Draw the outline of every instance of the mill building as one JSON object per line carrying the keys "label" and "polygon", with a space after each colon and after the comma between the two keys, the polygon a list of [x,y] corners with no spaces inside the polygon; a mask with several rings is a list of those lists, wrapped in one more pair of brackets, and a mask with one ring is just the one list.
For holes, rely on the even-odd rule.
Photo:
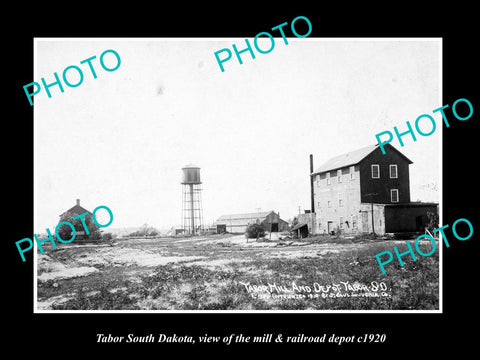
{"label": "mill building", "polygon": [[399,151],[389,144],[385,145],[386,155],[382,154],[381,149],[376,144],[334,157],[313,171],[313,163],[311,159],[311,167],[312,213],[314,217],[312,232],[317,234],[341,232],[345,234],[368,233],[382,234],[391,233],[423,232],[428,221],[428,212],[438,214],[438,203],[411,202],[410,195],[410,180],[409,167],[413,162]]}

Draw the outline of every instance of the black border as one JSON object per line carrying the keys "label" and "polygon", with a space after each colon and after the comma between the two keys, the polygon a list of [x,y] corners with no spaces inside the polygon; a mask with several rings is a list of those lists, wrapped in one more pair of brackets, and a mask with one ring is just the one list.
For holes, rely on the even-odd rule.
{"label": "black border", "polygon": [[[383,344],[360,345],[304,344],[289,345],[298,354],[317,356],[332,352],[342,354],[352,351],[358,354],[378,353],[387,356],[395,353],[432,355],[453,345],[460,345],[463,353],[474,346],[474,331],[468,328],[469,320],[476,309],[476,281],[474,269],[478,247],[478,215],[472,210],[476,199],[475,129],[479,113],[478,90],[474,91],[475,80],[479,79],[477,66],[474,8],[457,3],[446,9],[441,5],[423,10],[403,3],[382,8],[343,4],[335,9],[317,5],[295,10],[287,5],[275,4],[263,11],[244,3],[219,5],[211,8],[199,5],[198,10],[185,3],[180,11],[155,2],[145,6],[138,3],[126,8],[124,4],[115,4],[102,12],[94,5],[69,9],[49,8],[38,5],[14,13],[10,28],[5,27],[7,55],[2,56],[7,76],[6,101],[7,114],[4,135],[9,141],[3,142],[4,188],[7,193],[7,220],[4,249],[7,257],[4,311],[9,318],[5,341],[8,348],[19,351],[27,345],[34,351],[47,351],[54,357],[66,356],[54,352],[56,347],[70,349],[71,353],[94,355],[97,351],[122,352],[154,351],[164,357],[163,351],[171,349],[178,353],[184,350],[215,352],[226,350],[246,350],[250,355],[262,347],[271,352],[285,350],[287,344],[212,344],[191,346],[172,344],[96,344],[96,332],[123,335],[133,332],[139,335],[153,333],[224,336],[231,334],[260,335],[267,332],[288,335],[303,333],[310,336],[334,333],[340,335],[371,333],[387,334],[387,341]],[[474,237],[464,242],[453,240],[449,249],[444,248],[444,314],[438,314],[197,314],[33,314],[33,259],[30,252],[25,263],[21,263],[14,241],[33,235],[33,108],[28,105],[22,86],[33,81],[33,37],[232,37],[249,38],[300,15],[308,17],[313,25],[312,37],[443,37],[443,104],[451,104],[459,98],[468,98],[474,106],[474,116],[465,123],[452,119],[450,129],[443,128],[443,210],[444,224],[452,224],[457,218],[468,218],[474,226]],[[56,141],[51,138],[38,141]]]}

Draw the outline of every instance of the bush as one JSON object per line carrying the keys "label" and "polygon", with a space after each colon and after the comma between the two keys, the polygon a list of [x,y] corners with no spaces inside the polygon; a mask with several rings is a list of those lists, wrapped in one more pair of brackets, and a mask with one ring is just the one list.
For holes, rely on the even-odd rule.
{"label": "bush", "polygon": [[247,228],[245,234],[247,238],[257,238],[264,237],[265,235],[265,229],[263,225],[259,224],[250,224]]}
{"label": "bush", "polygon": [[147,224],[143,224],[141,228],[138,230],[129,234],[128,236],[133,237],[142,237],[153,236],[157,236],[159,235],[159,231],[155,228]]}
{"label": "bush", "polygon": [[102,240],[107,241],[111,241],[116,237],[111,233],[104,233],[102,236]]}

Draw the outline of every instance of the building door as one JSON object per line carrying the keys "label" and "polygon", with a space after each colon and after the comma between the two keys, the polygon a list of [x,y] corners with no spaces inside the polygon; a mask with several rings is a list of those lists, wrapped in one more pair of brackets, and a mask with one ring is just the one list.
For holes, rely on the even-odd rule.
{"label": "building door", "polygon": [[272,223],[271,226],[271,232],[278,232],[278,223]]}
{"label": "building door", "polygon": [[367,233],[368,231],[369,233],[368,224],[368,212],[366,211],[362,211],[362,231]]}
{"label": "building door", "polygon": [[422,216],[417,216],[416,219],[416,230],[419,231],[424,231],[424,225],[423,221]]}
{"label": "building door", "polygon": [[333,230],[333,221],[327,221],[327,230],[328,234],[332,234],[331,233]]}
{"label": "building door", "polygon": [[225,225],[223,224],[218,224],[217,227],[217,233],[220,234],[226,233],[226,223]]}

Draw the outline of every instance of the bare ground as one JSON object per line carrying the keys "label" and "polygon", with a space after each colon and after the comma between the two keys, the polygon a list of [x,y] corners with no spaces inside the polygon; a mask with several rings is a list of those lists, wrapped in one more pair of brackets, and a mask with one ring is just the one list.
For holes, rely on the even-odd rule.
{"label": "bare ground", "polygon": [[[140,239],[120,240],[114,246],[66,245],[57,250],[49,250],[43,255],[37,255],[37,306],[39,310],[241,310],[364,309],[438,309],[438,258],[426,258],[403,267],[392,267],[391,276],[382,275],[374,256],[384,249],[392,251],[394,245],[402,246],[406,241],[372,241],[354,242],[348,239],[307,239],[303,241],[280,241],[275,237],[270,241],[246,240],[244,235],[217,235],[208,237]],[[381,293],[379,288],[374,289],[372,283],[378,284],[383,283],[387,289],[381,296],[373,297],[372,293]],[[336,284],[341,286],[334,297],[332,289],[326,287]],[[351,288],[350,284],[366,285],[362,291]],[[302,295],[302,298],[280,298],[279,295]],[[415,294],[414,288],[420,288],[421,296]],[[251,285],[266,287],[252,290]],[[293,284],[305,287],[292,289]],[[282,285],[287,291],[282,292]]]}

